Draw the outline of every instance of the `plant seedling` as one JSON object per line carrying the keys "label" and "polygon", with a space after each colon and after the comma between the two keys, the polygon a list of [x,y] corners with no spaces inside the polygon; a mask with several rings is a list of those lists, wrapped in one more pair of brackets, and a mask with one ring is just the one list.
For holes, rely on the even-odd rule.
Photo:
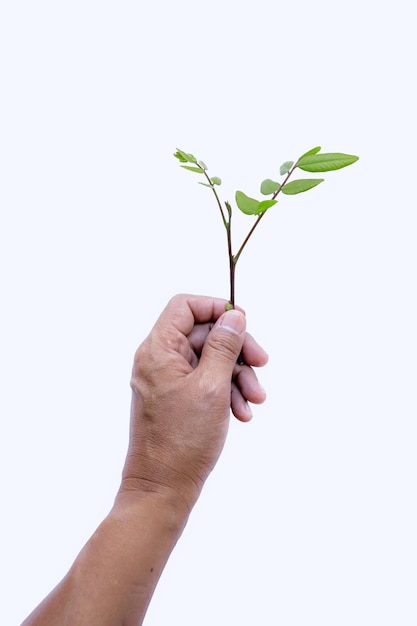
{"label": "plant seedling", "polygon": [[325,180],[321,178],[301,178],[289,181],[296,169],[313,173],[321,173],[340,169],[352,164],[358,160],[357,156],[341,153],[321,153],[321,147],[316,147],[306,152],[295,161],[287,161],[282,164],[279,170],[279,174],[282,178],[280,182],[266,178],[260,185],[260,193],[264,196],[270,196],[269,199],[258,200],[248,196],[243,191],[236,191],[235,196],[236,205],[241,212],[249,216],[254,216],[255,220],[241,244],[236,253],[233,252],[232,239],[232,219],[233,211],[230,202],[225,201],[223,206],[219,196],[217,188],[221,185],[221,179],[216,176],[209,176],[207,172],[208,168],[204,162],[198,159],[192,154],[177,149],[173,156],[179,160],[181,168],[203,176],[205,181],[198,183],[209,188],[213,192],[227,236],[227,245],[229,264],[230,290],[230,298],[226,308],[230,309],[235,307],[235,279],[236,265],[243,251],[256,228],[268,210],[278,202],[277,197],[280,193],[287,195],[295,195],[312,189]]}

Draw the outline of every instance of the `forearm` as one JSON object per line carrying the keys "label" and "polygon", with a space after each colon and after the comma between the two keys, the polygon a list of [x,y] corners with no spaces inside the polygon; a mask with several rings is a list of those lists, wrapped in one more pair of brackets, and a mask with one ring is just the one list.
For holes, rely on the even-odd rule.
{"label": "forearm", "polygon": [[82,550],[65,578],[31,615],[23,622],[22,626],[113,626],[118,623],[127,626],[137,626],[141,624],[153,592],[168,558],[186,523],[189,512],[173,493],[156,494],[152,492],[127,492],[119,495],[112,510]]}

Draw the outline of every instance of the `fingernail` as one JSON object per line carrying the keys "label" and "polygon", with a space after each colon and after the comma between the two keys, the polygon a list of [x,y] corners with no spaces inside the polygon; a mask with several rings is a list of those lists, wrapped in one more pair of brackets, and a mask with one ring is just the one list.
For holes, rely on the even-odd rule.
{"label": "fingernail", "polygon": [[246,322],[245,318],[242,313],[236,310],[231,310],[225,312],[219,320],[219,325],[226,329],[228,329],[237,334],[240,335],[246,330]]}

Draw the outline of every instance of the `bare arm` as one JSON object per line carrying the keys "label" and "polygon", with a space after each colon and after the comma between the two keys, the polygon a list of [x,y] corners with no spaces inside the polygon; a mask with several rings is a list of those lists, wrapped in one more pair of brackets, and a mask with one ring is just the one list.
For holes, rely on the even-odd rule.
{"label": "bare arm", "polygon": [[[111,511],[81,551],[65,578],[24,622],[21,626],[115,626],[137,626],[141,624],[156,585],[171,552],[179,538],[207,477],[215,465],[223,447],[228,428],[230,408],[237,419],[247,422],[251,417],[248,402],[261,403],[266,395],[258,383],[252,367],[265,365],[267,355],[246,331],[245,316],[241,311],[225,311],[225,301],[206,297],[181,295],[173,298],[162,313],[151,332],[136,353],[132,377],[132,399],[130,441],[120,488]],[[242,350],[245,364],[241,366],[235,361]]]}

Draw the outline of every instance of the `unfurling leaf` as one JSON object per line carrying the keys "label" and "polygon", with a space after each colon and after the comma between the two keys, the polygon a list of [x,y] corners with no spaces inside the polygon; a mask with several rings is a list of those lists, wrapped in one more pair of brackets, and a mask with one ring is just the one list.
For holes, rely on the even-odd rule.
{"label": "unfurling leaf", "polygon": [[261,184],[260,190],[263,195],[267,195],[274,194],[280,187],[280,183],[277,182],[270,179],[265,179]]}
{"label": "unfurling leaf", "polygon": [[325,172],[340,169],[356,162],[359,157],[352,155],[340,153],[322,153],[320,154],[316,154],[304,155],[298,160],[297,164],[300,169],[310,172]]}
{"label": "unfurling leaf", "polygon": [[187,153],[179,149],[178,148],[175,154],[174,152],[174,157],[181,161],[179,162],[185,163],[189,162],[190,163],[197,163],[197,160],[195,156],[189,153]]}
{"label": "unfurling leaf", "polygon": [[304,158],[304,157],[316,154],[321,150],[321,146],[317,146],[304,153],[299,159],[299,160]]}
{"label": "unfurling leaf", "polygon": [[285,175],[291,168],[294,164],[294,162],[292,161],[285,161],[280,167],[280,175]]}
{"label": "unfurling leaf", "polygon": [[203,174],[204,172],[203,168],[190,166],[184,165],[179,166],[185,169],[196,173]]}
{"label": "unfurling leaf", "polygon": [[188,162],[188,160],[184,152],[178,149],[177,150],[173,156],[179,160],[180,162],[184,163]]}
{"label": "unfurling leaf", "polygon": [[299,193],[304,192],[311,189],[319,184],[325,180],[323,179],[299,179],[289,182],[282,186],[281,192],[287,195],[295,195]]}
{"label": "unfurling leaf", "polygon": [[207,166],[203,161],[199,160],[197,163],[203,170],[207,170]]}
{"label": "unfurling leaf", "polygon": [[236,203],[239,209],[244,213],[248,215],[254,215],[258,213],[258,209],[260,202],[257,200],[247,196],[247,195],[240,191],[236,191],[235,197]]}

